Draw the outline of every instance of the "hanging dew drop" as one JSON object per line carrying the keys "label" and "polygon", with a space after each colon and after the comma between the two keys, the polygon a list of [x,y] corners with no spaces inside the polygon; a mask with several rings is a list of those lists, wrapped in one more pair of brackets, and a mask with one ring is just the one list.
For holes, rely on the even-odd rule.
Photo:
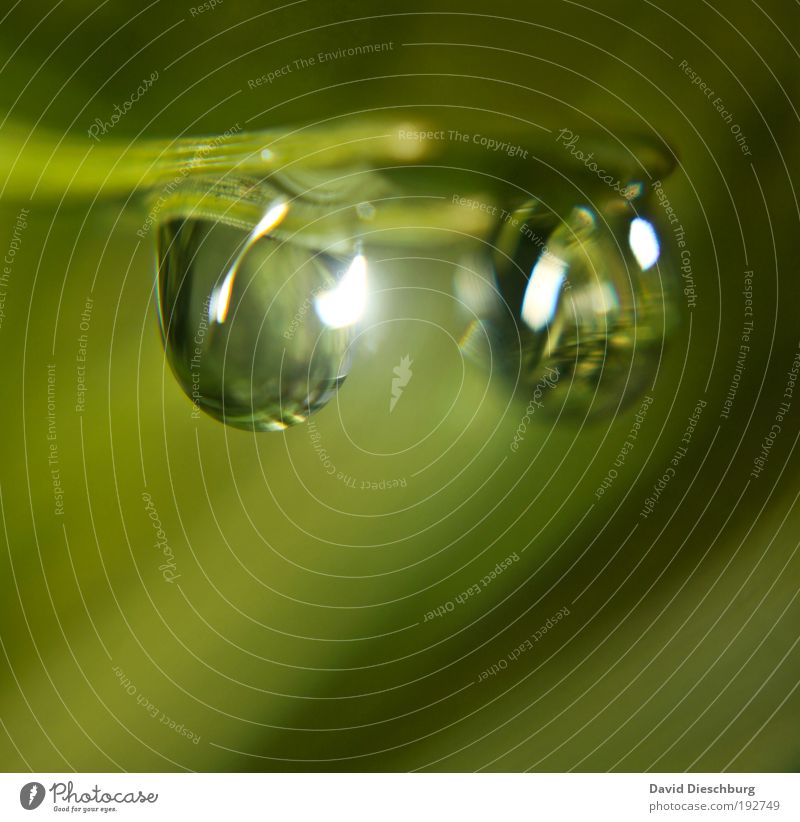
{"label": "hanging dew drop", "polygon": [[330,401],[348,374],[353,328],[365,310],[367,265],[363,254],[345,255],[307,246],[278,231],[293,206],[279,198],[265,209],[262,217],[251,230],[206,215],[173,217],[162,222],[158,235],[159,311],[164,348],[175,378],[196,407],[228,425],[255,431],[279,431],[302,421]]}
{"label": "hanging dew drop", "polygon": [[627,202],[617,202],[604,211],[577,205],[561,220],[534,200],[516,211],[499,229],[488,250],[465,258],[455,275],[456,291],[471,319],[461,343],[466,354],[505,376],[523,396],[545,376],[558,378],[548,397],[549,412],[578,416],[612,413],[636,400],[653,380],[674,306],[673,267],[659,264],[661,248],[654,224]]}
{"label": "hanging dew drop", "polygon": [[[535,198],[521,204],[494,226],[495,212],[465,211],[461,199],[450,206],[439,202],[447,174],[400,183],[400,175],[382,175],[360,165],[348,169],[333,166],[280,170],[261,178],[198,175],[158,202],[159,311],[166,356],[181,387],[197,408],[228,424],[255,431],[280,430],[303,421],[330,400],[349,373],[351,341],[367,307],[368,267],[359,243],[378,249],[384,242],[408,251],[428,242],[452,242],[474,247],[457,268],[454,289],[466,315],[461,349],[525,397],[546,376],[559,375],[549,396],[548,411],[576,416],[613,414],[636,399],[653,383],[676,311],[676,269],[664,258],[657,230],[648,216],[644,185],[630,184],[619,197],[602,196],[588,205],[569,206],[568,193],[554,197],[555,212]],[[503,198],[492,188],[488,200]]]}

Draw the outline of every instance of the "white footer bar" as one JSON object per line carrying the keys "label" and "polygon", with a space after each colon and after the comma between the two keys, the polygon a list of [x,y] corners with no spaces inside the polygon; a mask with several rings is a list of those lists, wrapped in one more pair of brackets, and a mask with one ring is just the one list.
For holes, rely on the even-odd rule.
{"label": "white footer bar", "polygon": [[609,820],[616,822],[662,820],[800,820],[800,777],[796,774],[246,774],[103,774],[0,774],[0,819],[35,819],[43,816],[153,820],[221,818],[227,822],[242,820],[309,820],[329,822],[445,822],[532,821],[559,822]]}

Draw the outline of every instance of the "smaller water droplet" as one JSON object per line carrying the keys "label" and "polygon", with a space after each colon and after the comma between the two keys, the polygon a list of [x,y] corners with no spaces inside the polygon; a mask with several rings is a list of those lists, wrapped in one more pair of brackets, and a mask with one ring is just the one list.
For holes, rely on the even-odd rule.
{"label": "smaller water droplet", "polygon": [[461,344],[465,353],[513,381],[522,396],[547,373],[560,375],[549,399],[549,412],[580,415],[607,413],[636,400],[652,380],[667,329],[666,310],[673,294],[674,268],[658,264],[661,252],[657,231],[638,203],[635,211],[630,202],[620,199],[601,212],[585,206],[576,206],[561,220],[535,201],[514,211],[499,227],[491,249],[465,258],[455,274],[456,292],[474,319],[469,323]]}
{"label": "smaller water droplet", "polygon": [[301,422],[331,399],[348,374],[353,327],[365,309],[367,264],[362,254],[343,255],[307,245],[281,233],[282,223],[293,207],[284,199],[276,198],[264,210],[261,219],[249,230],[210,215],[168,218],[159,228],[159,311],[165,350],[171,367],[181,387],[198,408],[229,425],[249,430],[275,431]]}
{"label": "smaller water droplet", "polygon": [[375,206],[369,202],[361,202],[356,206],[356,210],[359,217],[364,220],[369,221],[374,218],[376,211]]}

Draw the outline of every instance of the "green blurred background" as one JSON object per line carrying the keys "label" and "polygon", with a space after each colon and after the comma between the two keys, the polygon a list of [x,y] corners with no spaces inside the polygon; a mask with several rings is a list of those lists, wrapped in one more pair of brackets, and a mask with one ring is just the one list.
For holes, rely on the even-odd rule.
{"label": "green blurred background", "polygon": [[[191,406],[166,368],[154,310],[154,242],[135,236],[147,210],[140,198],[2,194],[3,249],[11,245],[19,208],[30,209],[5,289],[2,431],[0,571],[0,761],[7,771],[344,769],[349,770],[795,770],[800,763],[800,672],[797,531],[799,401],[792,406],[760,478],[748,476],[777,410],[798,345],[797,66],[798,7],[780,0],[741,4],[434,2],[223,2],[202,12],[179,3],[20,2],[0,21],[0,143],[17,149],[28,134],[83,141],[95,116],[105,120],[155,70],[160,77],[104,139],[124,141],[280,127],[377,109],[424,111],[442,121],[466,109],[479,130],[503,118],[656,138],[673,146],[681,165],[663,185],[687,233],[698,297],[691,317],[684,300],[672,306],[680,321],[651,394],[655,399],[633,453],[603,498],[594,496],[632,426],[633,412],[585,425],[537,421],[516,455],[507,450],[526,405],[463,363],[444,332],[460,330],[443,285],[453,272],[449,260],[385,262],[385,292],[372,319],[389,321],[359,351],[340,398],[314,417],[314,428],[338,469],[361,480],[407,478],[406,487],[377,491],[350,488],[323,473],[307,426],[257,436],[191,417]],[[638,513],[670,461],[699,397],[708,402],[685,459],[650,517]],[[719,417],[739,356],[746,269],[754,270],[754,334],[730,417]],[[390,51],[330,60],[250,89],[247,81],[318,52],[388,41]],[[56,514],[49,468],[47,365],[55,364],[55,420],[64,514]],[[174,553],[179,580],[165,582],[142,494],[150,493]],[[716,91],[746,136],[753,157],[745,156],[718,111],[679,66],[684,59]],[[427,623],[424,615],[468,589],[515,551],[520,558],[475,597]],[[498,676],[478,678],[566,606],[571,613]],[[387,407],[393,368],[406,353],[415,361],[414,378],[390,419]],[[85,411],[75,411],[82,314],[90,294]]]}

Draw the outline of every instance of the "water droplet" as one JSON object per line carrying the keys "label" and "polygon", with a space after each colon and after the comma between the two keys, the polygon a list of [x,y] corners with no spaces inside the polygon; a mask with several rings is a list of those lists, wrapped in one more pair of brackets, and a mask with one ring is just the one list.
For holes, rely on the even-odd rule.
{"label": "water droplet", "polygon": [[558,374],[557,383],[548,394],[548,412],[583,415],[609,413],[636,400],[654,378],[666,332],[669,302],[672,298],[674,269],[659,263],[661,249],[656,228],[643,214],[642,205],[618,199],[600,211],[583,206],[575,208],[562,220],[534,201],[516,210],[502,222],[488,251],[465,258],[455,274],[456,293],[473,317],[461,342],[464,352],[512,380],[523,397],[546,375]]}
{"label": "water droplet", "polygon": [[366,308],[366,261],[360,253],[345,255],[310,246],[293,236],[281,234],[280,227],[291,207],[279,198],[265,208],[262,218],[250,230],[204,214],[202,218],[173,217],[159,227],[159,311],[163,338],[168,360],[177,380],[197,408],[230,425],[250,430],[275,431],[302,422],[331,399],[347,375],[353,326]]}
{"label": "water droplet", "polygon": [[369,221],[374,218],[376,210],[374,205],[369,202],[361,202],[356,207],[357,213],[362,220]]}

